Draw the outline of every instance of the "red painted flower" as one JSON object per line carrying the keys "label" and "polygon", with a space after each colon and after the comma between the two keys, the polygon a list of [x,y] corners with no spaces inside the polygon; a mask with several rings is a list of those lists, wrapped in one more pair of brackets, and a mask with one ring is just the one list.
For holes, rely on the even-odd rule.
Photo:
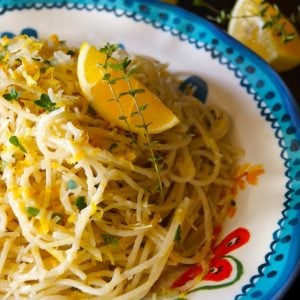
{"label": "red painted flower", "polygon": [[[238,228],[227,235],[218,245],[214,247],[213,252],[214,255],[210,263],[210,270],[205,276],[202,280],[213,281],[218,282],[230,277],[232,272],[233,268],[229,260],[224,257],[227,254],[242,246],[248,242],[250,238],[250,234],[248,230],[244,228]],[[198,276],[202,271],[202,267],[199,265],[194,265],[188,269],[172,284],[171,288],[178,288],[184,286],[188,281],[192,280]]]}
{"label": "red painted flower", "polygon": [[221,281],[227,278],[231,275],[232,269],[233,269],[232,266],[228,260],[220,257],[215,257],[211,260],[210,265],[210,270],[203,279],[203,280],[216,281]]}
{"label": "red painted flower", "polygon": [[237,228],[237,229],[227,235],[213,250],[214,256],[223,256],[232,251],[240,247],[248,242],[250,237],[250,234],[248,230],[244,228]]}

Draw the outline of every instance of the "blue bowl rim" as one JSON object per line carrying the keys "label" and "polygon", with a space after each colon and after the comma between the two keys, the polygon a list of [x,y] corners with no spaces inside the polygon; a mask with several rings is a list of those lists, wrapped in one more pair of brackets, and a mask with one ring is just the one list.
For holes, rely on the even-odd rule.
{"label": "blue bowl rim", "polygon": [[[265,74],[267,74],[276,87],[282,98],[282,102],[285,106],[285,108],[291,117],[291,121],[297,129],[300,128],[300,109],[298,104],[286,85],[277,73],[266,62],[245,46],[230,36],[224,31],[209,21],[193,13],[176,6],[156,0],[135,0],[132,2],[159,8],[170,11],[179,16],[186,19],[195,24],[201,24],[216,36],[220,38],[228,44],[233,44],[238,51],[246,56],[258,66],[265,70]],[[0,15],[5,13],[7,11],[27,9],[34,8],[37,3],[38,5],[37,9],[44,8],[52,8],[50,4],[58,4],[53,8],[62,8],[63,7],[69,4],[91,4],[104,3],[112,9],[107,9],[107,11],[111,11],[117,8],[114,3],[118,2],[120,0],[97,0],[93,1],[87,0],[67,0],[63,1],[57,0],[3,0],[0,4],[5,9],[0,12]],[[285,294],[300,271],[300,260],[297,265],[293,270],[290,277],[274,295],[276,298],[281,297]],[[299,130],[295,133],[298,138],[300,137]]]}

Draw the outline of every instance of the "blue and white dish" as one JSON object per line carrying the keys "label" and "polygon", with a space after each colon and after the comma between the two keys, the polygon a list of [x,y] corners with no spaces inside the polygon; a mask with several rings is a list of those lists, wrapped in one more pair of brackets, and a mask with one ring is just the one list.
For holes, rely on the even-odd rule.
{"label": "blue and white dish", "polygon": [[235,215],[227,219],[223,228],[221,239],[238,228],[245,228],[249,233],[250,239],[244,246],[234,250],[231,262],[233,271],[230,276],[221,282],[203,282],[188,293],[186,298],[190,300],[202,299],[211,300],[277,299],[285,293],[299,268],[300,248],[300,125],[299,110],[289,91],[276,73],[261,59],[225,33],[207,21],[180,8],[156,1],[140,0],[2,0],[0,4],[0,26],[2,35],[13,35],[23,33],[46,38],[55,33],[72,45],[79,45],[84,41],[97,45],[106,41],[123,44],[128,51],[147,55],[169,64],[172,71],[184,74],[190,74],[181,85],[183,89],[190,85],[195,86],[196,95],[203,101],[216,104],[226,110],[232,116],[233,130],[233,137],[246,152],[241,164],[259,165],[265,172],[259,176],[259,182],[239,192],[236,198],[237,210]]}

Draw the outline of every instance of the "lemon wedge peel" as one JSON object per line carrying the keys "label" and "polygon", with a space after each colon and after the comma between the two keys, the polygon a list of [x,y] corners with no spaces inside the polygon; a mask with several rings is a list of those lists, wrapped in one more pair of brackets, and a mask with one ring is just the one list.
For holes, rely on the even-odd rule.
{"label": "lemon wedge peel", "polygon": [[[167,130],[178,124],[179,120],[175,114],[161,102],[162,101],[141,83],[133,77],[128,80],[117,80],[125,75],[119,70],[112,70],[108,68],[107,73],[104,67],[106,60],[105,54],[100,52],[94,47],[85,42],[81,46],[78,59],[78,70],[77,70],[80,87],[84,95],[98,114],[114,126],[118,126],[136,133],[143,133],[146,125],[149,134],[156,134]],[[142,114],[138,113],[140,107],[146,107]],[[111,80],[116,80],[114,84],[109,84],[108,79],[108,75]],[[143,91],[142,93],[133,95],[132,91]],[[116,62],[113,58],[109,58],[112,65]]]}
{"label": "lemon wedge peel", "polygon": [[300,64],[300,36],[293,24],[281,14],[277,7],[265,1],[257,0],[238,0],[233,8],[228,28],[228,33],[255,52],[271,65],[276,71],[281,72],[290,70]]}
{"label": "lemon wedge peel", "polygon": [[[158,184],[155,191],[162,193],[163,187],[160,175],[160,168],[158,158],[155,154],[152,146],[154,142],[151,138],[149,134],[159,133],[168,129],[178,124],[179,120],[173,112],[162,103],[158,98],[136,79],[133,76],[136,70],[133,68],[128,68],[132,61],[127,57],[119,62],[111,56],[117,49],[115,46],[108,43],[98,51],[95,47],[91,46],[87,43],[83,43],[79,52],[77,72],[80,86],[83,93],[87,99],[92,105],[96,112],[108,121],[129,131],[132,138],[132,142],[138,146],[137,141],[133,133],[142,133],[145,139],[145,143],[148,147],[149,155],[148,160],[152,165],[155,172]],[[156,119],[152,122],[153,115],[159,115],[161,119]],[[163,123],[160,122],[163,117]]]}

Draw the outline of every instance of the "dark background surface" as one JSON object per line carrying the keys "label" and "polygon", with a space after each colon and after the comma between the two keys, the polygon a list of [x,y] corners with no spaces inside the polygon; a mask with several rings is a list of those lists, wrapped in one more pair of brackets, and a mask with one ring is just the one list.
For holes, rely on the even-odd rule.
{"label": "dark background surface", "polygon": [[[300,104],[300,65],[292,70],[279,74],[292,93],[299,106]],[[177,4],[182,7],[199,15],[207,18],[207,16],[217,16],[210,10],[206,9],[203,7],[197,7],[193,6],[193,0],[179,0]],[[280,0],[274,1],[270,0],[269,2],[272,2],[277,4],[282,12],[289,16],[294,12],[296,12],[297,5],[300,5],[300,0]],[[291,285],[285,296],[280,300],[287,300],[300,299],[299,291],[300,289],[300,273],[291,283]],[[214,7],[220,10],[225,10],[229,12],[232,8],[236,0],[209,0],[205,2],[210,4]],[[226,24],[217,24],[224,29],[226,29]],[[274,300],[272,299],[264,299],[267,300]]]}

